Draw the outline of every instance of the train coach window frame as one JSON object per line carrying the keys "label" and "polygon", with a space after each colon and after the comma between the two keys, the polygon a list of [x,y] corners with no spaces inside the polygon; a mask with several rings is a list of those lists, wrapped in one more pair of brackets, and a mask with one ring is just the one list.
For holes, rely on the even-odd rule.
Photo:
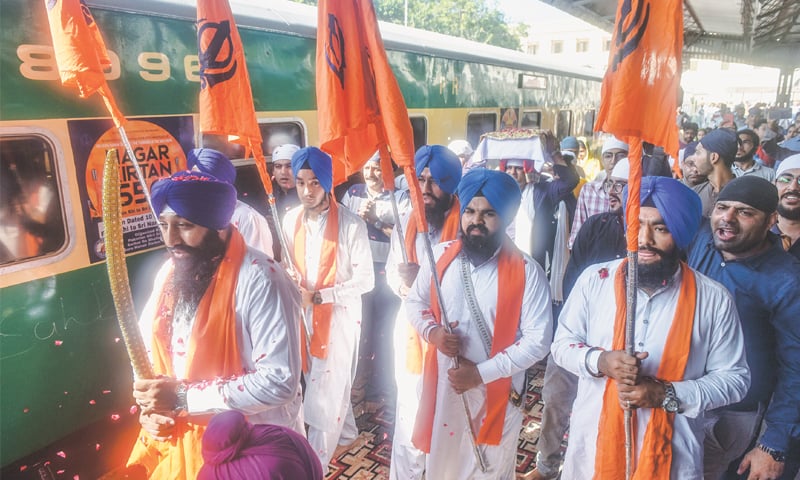
{"label": "train coach window frame", "polygon": [[574,116],[572,110],[558,110],[556,117],[556,131],[555,133],[558,138],[562,138],[571,135],[572,130],[573,118]]}
{"label": "train coach window frame", "polygon": [[409,118],[413,132],[414,150],[415,152],[421,147],[428,144],[428,118],[424,115],[410,115]]}
{"label": "train coach window frame", "polygon": [[[491,110],[486,111],[473,111],[468,113],[467,118],[466,132],[467,134],[467,141],[476,149],[482,137],[485,133],[492,132],[497,130],[497,123],[499,115],[497,111]],[[489,123],[488,119],[491,119],[491,129],[485,129]]]}
{"label": "train coach window frame", "polygon": [[[0,236],[7,243],[15,233],[24,231],[28,238],[16,240],[25,244],[16,248],[37,248],[42,250],[32,255],[21,255],[5,246],[0,254],[11,259],[0,258],[0,274],[26,270],[56,263],[66,257],[75,248],[76,230],[65,168],[65,160],[63,152],[53,133],[45,129],[36,127],[1,127],[0,132],[0,155],[2,183],[2,206],[5,211],[7,207],[14,208],[1,213],[0,224],[4,230]],[[40,162],[29,162],[21,170],[16,163],[19,156],[37,150],[41,156]],[[26,196],[25,206],[12,207],[6,195]],[[29,204],[31,198],[40,205],[34,207]],[[25,142],[34,142],[24,152]],[[9,142],[16,142],[18,146],[11,146]],[[19,222],[15,230],[14,221]]]}
{"label": "train coach window frame", "polygon": [[[308,144],[308,129],[304,120],[298,117],[282,117],[280,118],[266,118],[258,120],[259,128],[262,138],[262,150],[271,168],[272,150],[279,145],[293,143],[304,149]],[[286,131],[287,128],[297,128],[298,132],[294,133]]]}
{"label": "train coach window frame", "polygon": [[[541,129],[542,115],[542,110],[524,110],[520,116],[520,128],[537,129]],[[536,119],[535,123],[530,123],[531,117]]]}

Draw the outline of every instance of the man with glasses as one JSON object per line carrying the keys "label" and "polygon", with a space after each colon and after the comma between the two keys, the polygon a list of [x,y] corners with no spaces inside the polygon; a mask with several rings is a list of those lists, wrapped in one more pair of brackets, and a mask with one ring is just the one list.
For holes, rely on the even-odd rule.
{"label": "man with glasses", "polygon": [[733,173],[738,177],[746,175],[755,175],[770,181],[775,180],[775,170],[756,161],[754,157],[759,144],[759,139],[758,135],[755,131],[748,129],[744,129],[737,132],[739,141],[738,150],[732,168]]}
{"label": "man with glasses", "polygon": [[627,157],[629,148],[627,144],[611,136],[604,142],[601,152],[601,161],[603,170],[594,181],[586,183],[581,190],[574,216],[569,241],[569,247],[571,248],[582,225],[590,216],[609,211],[609,199],[605,182],[609,177],[615,165],[622,159]]}
{"label": "man with glasses", "polygon": [[762,178],[748,175],[731,180],[721,191],[711,212],[710,221],[701,228],[689,250],[688,262],[691,267],[724,285],[733,296],[742,326],[746,356],[751,372],[751,384],[745,396],[740,402],[708,412],[706,416],[704,454],[704,478],[708,480],[724,478],[730,463],[741,474],[750,469],[749,479],[777,479],[793,466],[786,466],[786,460],[793,458],[790,449],[800,430],[800,388],[800,306],[800,262],[784,251],[778,237],[770,232],[777,215],[778,191],[773,184]]}
{"label": "man with glasses", "polygon": [[800,153],[787,158],[779,165],[775,182],[778,192],[777,221],[772,229],[773,233],[780,235],[784,250],[795,257],[800,259],[800,212]]}

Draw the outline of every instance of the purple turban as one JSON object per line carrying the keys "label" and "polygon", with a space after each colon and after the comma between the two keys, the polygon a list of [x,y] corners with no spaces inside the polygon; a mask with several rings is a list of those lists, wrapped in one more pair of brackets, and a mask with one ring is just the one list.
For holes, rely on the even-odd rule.
{"label": "purple turban", "polygon": [[195,224],[214,230],[221,230],[228,226],[236,205],[237,195],[235,188],[230,184],[204,173],[192,171],[180,171],[169,177],[158,180],[151,186],[151,197],[156,216],[160,215],[167,205],[178,215]]}
{"label": "purple turban", "polygon": [[330,193],[332,188],[332,159],[328,154],[315,147],[305,147],[295,152],[292,157],[291,164],[293,174],[296,178],[299,171],[304,168],[310,168],[318,179],[325,192]]}
{"label": "purple turban", "polygon": [[192,149],[187,156],[187,169],[191,170],[195,168],[199,171],[213,176],[220,180],[233,185],[236,178],[236,170],[229,158],[219,151],[207,148]]}
{"label": "purple turban", "polygon": [[[642,205],[652,204],[660,213],[678,248],[684,251],[694,237],[701,223],[702,209],[702,203],[698,195],[690,188],[679,181],[668,177],[644,176],[641,182],[640,201]],[[628,186],[623,190],[623,203],[627,209]]]}
{"label": "purple turban", "polygon": [[243,414],[237,411],[227,411],[214,416],[210,421],[202,439],[202,453],[204,464],[198,475],[197,480],[235,480],[244,479],[283,480],[287,479],[320,480],[324,478],[319,460],[309,443],[303,436],[288,428],[274,425],[253,425],[247,422]]}
{"label": "purple turban", "polygon": [[461,179],[462,167],[459,157],[449,149],[441,145],[426,145],[418,149],[415,155],[415,167],[417,176],[420,176],[422,172],[426,167],[430,169],[430,174],[440,189],[450,194],[455,193]]}
{"label": "purple turban", "polygon": [[461,214],[463,215],[465,209],[473,198],[480,192],[498,213],[503,221],[507,225],[513,221],[521,202],[521,193],[517,183],[510,175],[499,171],[479,168],[469,170],[461,180],[458,186],[458,196],[461,203]]}

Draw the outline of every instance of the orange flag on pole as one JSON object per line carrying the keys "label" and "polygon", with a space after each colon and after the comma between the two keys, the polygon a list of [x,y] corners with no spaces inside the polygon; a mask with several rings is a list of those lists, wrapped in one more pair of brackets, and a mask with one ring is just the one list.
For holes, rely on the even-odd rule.
{"label": "orange flag on pole", "polygon": [[368,0],[320,0],[318,10],[316,73],[316,86],[320,148],[333,157],[334,184],[342,183],[350,175],[358,171],[376,150],[380,151],[384,183],[387,190],[393,190],[393,176],[387,146],[394,161],[404,169],[409,184],[412,203],[416,211],[422,213],[420,231],[427,231],[421,194],[414,170],[414,148],[413,133],[404,99],[387,57],[372,2]]}
{"label": "orange flag on pole", "polygon": [[255,112],[252,93],[241,39],[228,0],[198,0],[197,19],[201,90],[199,95],[200,131],[207,134],[227,135],[230,141],[243,145],[255,158],[260,177],[268,194],[272,194],[272,184],[266,169],[266,165],[261,146],[262,139]]}
{"label": "orange flag on pole", "polygon": [[124,125],[125,119],[118,107],[105,79],[103,69],[111,65],[106,48],[98,27],[89,9],[82,0],[45,0],[56,60],[62,84],[67,87],[77,88],[80,98],[87,98],[96,92],[100,94],[117,127]]}
{"label": "orange flag on pole", "polygon": [[631,169],[630,173],[628,207],[627,217],[628,223],[628,251],[637,251],[637,244],[641,170],[642,140],[664,148],[666,152],[674,158],[678,158],[678,129],[675,122],[683,43],[682,0],[619,0],[608,66],[602,85],[601,104],[595,129],[613,134],[619,138],[627,138],[631,148],[629,154]]}

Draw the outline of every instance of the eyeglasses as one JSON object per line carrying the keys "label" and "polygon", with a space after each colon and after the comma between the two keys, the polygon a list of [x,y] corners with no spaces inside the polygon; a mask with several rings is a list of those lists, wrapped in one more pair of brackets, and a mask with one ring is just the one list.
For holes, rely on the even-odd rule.
{"label": "eyeglasses", "polygon": [[790,174],[785,173],[780,176],[776,178],[776,183],[782,186],[786,186],[794,182],[800,187],[800,176],[796,177]]}
{"label": "eyeglasses", "polygon": [[606,180],[603,186],[605,193],[611,193],[620,194],[623,190],[627,184],[627,182],[619,181]]}

